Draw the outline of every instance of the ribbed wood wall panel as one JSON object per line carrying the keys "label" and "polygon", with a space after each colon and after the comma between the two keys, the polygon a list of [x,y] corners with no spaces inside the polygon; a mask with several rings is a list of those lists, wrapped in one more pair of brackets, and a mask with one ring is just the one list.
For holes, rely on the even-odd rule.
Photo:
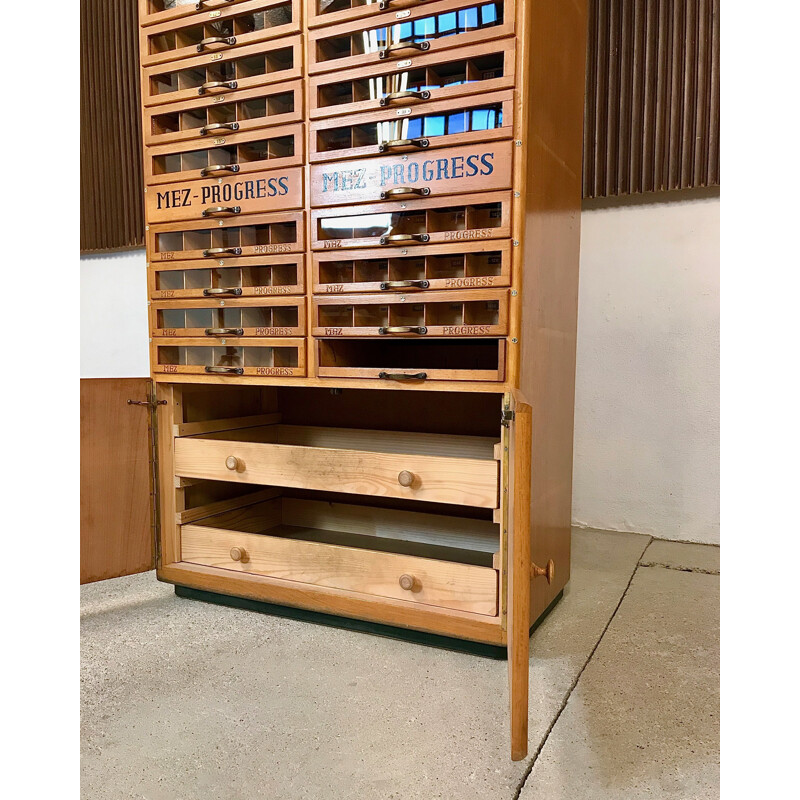
{"label": "ribbed wood wall panel", "polygon": [[598,197],[718,185],[720,181],[719,144],[719,0],[589,0],[586,109],[584,143],[584,197]]}
{"label": "ribbed wood wall panel", "polygon": [[81,224],[80,241],[81,252],[104,251],[142,246],[144,240],[143,187],[139,102],[138,21],[136,0],[81,0],[81,135]]}

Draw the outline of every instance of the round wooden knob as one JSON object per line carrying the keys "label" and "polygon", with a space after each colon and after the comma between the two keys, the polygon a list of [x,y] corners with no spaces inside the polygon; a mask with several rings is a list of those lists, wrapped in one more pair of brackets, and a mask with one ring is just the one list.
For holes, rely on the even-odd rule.
{"label": "round wooden knob", "polygon": [[412,486],[414,481],[415,477],[414,473],[406,470],[402,470],[398,475],[398,482],[401,486],[408,487]]}
{"label": "round wooden knob", "polygon": [[412,575],[406,574],[402,574],[399,579],[399,583],[402,589],[409,591],[413,589],[415,583],[415,579]]}
{"label": "round wooden knob", "polygon": [[240,464],[239,459],[234,456],[228,456],[226,459],[225,464],[228,469],[233,471],[238,469]]}
{"label": "round wooden knob", "polygon": [[548,584],[551,584],[555,574],[555,566],[554,562],[551,558],[544,569],[533,562],[532,564],[532,578],[545,577]]}
{"label": "round wooden knob", "polygon": [[230,556],[232,560],[244,563],[248,560],[247,552],[243,547],[233,546],[230,551]]}

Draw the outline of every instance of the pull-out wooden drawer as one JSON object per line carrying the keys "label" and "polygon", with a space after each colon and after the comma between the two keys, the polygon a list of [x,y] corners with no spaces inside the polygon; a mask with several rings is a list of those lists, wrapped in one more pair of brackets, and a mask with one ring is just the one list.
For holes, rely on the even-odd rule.
{"label": "pull-out wooden drawer", "polygon": [[510,192],[465,194],[457,198],[433,198],[400,202],[396,201],[365,205],[356,209],[346,208],[319,209],[311,212],[312,249],[337,249],[341,248],[428,244],[506,238],[510,237],[511,199]]}
{"label": "pull-out wooden drawer", "polygon": [[250,0],[228,8],[202,12],[193,16],[163,22],[141,28],[140,41],[140,60],[144,67],[195,56],[199,53],[214,53],[300,32],[300,0]]}
{"label": "pull-out wooden drawer", "polygon": [[360,292],[411,293],[449,289],[486,288],[509,286],[511,269],[510,241],[490,241],[451,245],[430,245],[424,248],[413,248],[413,253],[406,248],[388,247],[344,253],[333,251],[315,252],[312,257],[313,292],[317,294],[339,294]]}
{"label": "pull-out wooden drawer", "polygon": [[303,208],[303,174],[301,166],[222,178],[158,185],[146,190],[146,217],[149,223],[159,223],[203,218],[208,219],[230,218],[250,213],[297,208]]}
{"label": "pull-out wooden drawer", "polygon": [[417,56],[401,62],[388,61],[341,73],[325,73],[311,78],[309,82],[309,118],[313,119],[406,106],[425,106],[436,101],[460,98],[474,94],[488,94],[514,87],[515,65],[514,39],[503,39],[469,47]]}
{"label": "pull-out wooden drawer", "polygon": [[487,508],[498,508],[499,463],[495,456],[495,440],[487,438],[355,429],[280,425],[265,426],[182,437],[175,439],[175,474],[180,477],[230,481],[351,494],[387,497]]}
{"label": "pull-out wooden drawer", "polygon": [[248,0],[139,0],[139,20],[141,25],[145,26],[170,21],[175,21],[202,11],[210,18],[214,12],[229,8],[233,4],[243,5]]}
{"label": "pull-out wooden drawer", "polygon": [[278,497],[241,508],[208,516],[181,526],[181,559],[186,562],[291,581],[493,616],[497,615],[498,573],[492,566],[499,544],[498,526],[486,520]]}
{"label": "pull-out wooden drawer", "polygon": [[[490,95],[478,95],[441,101],[417,107],[391,108],[379,111],[352,115],[342,118],[328,118],[310,123],[310,147],[309,158],[311,162],[329,161],[360,156],[400,152],[405,153],[437,147],[447,147],[468,144],[482,144],[500,139],[511,139],[513,135],[513,89]],[[472,176],[480,174],[481,164],[478,160]],[[450,176],[454,165],[449,165],[444,174]],[[469,166],[465,166],[464,173],[471,171]]]}
{"label": "pull-out wooden drawer", "polygon": [[221,138],[210,136],[200,140],[152,147],[145,149],[145,182],[150,186],[173,182],[245,174],[266,169],[278,169],[303,165],[303,133],[301,124],[287,126],[245,132]]}
{"label": "pull-out wooden drawer", "polygon": [[144,139],[146,145],[160,145],[193,140],[203,142],[211,141],[216,146],[226,146],[230,134],[301,121],[303,108],[302,81],[291,81],[277,86],[258,87],[250,90],[236,92],[233,98],[226,94],[208,95],[179,103],[144,109]]}
{"label": "pull-out wooden drawer", "polygon": [[506,0],[477,4],[464,0],[441,0],[399,10],[391,9],[368,18],[310,30],[308,36],[308,61],[310,74],[380,63],[385,60],[406,60],[418,54],[474,44],[511,35],[514,31],[514,0]]}
{"label": "pull-out wooden drawer", "polygon": [[232,52],[200,55],[192,58],[146,68],[142,72],[144,106],[151,106],[222,94],[231,99],[241,90],[300,78],[302,65],[302,40],[300,35],[288,38],[239,48]]}
{"label": "pull-out wooden drawer", "polygon": [[152,265],[149,271],[150,298],[156,299],[187,299],[209,297],[226,298],[305,294],[305,276],[304,255],[297,255],[260,257],[256,266],[251,266],[252,258],[231,258],[215,259],[212,266],[190,261],[168,262]]}
{"label": "pull-out wooden drawer", "polygon": [[230,257],[242,257],[236,264],[253,263],[265,255],[304,252],[304,223],[303,212],[286,212],[278,214],[259,214],[241,218],[180,222],[163,225],[149,224],[147,234],[147,252],[151,262],[167,261],[212,260],[219,265]]}
{"label": "pull-out wooden drawer", "polygon": [[259,337],[282,338],[306,335],[304,298],[282,297],[273,297],[269,299],[235,300],[197,300],[157,303],[152,306],[152,337],[173,338],[203,337],[217,339],[230,339],[238,337]]}
{"label": "pull-out wooden drawer", "polygon": [[266,344],[262,338],[236,338],[233,345],[224,339],[214,342],[198,339],[187,339],[154,340],[152,347],[152,369],[155,374],[167,374],[214,375],[226,377],[244,376],[263,377],[302,377],[306,375],[305,356],[305,339],[275,339]]}
{"label": "pull-out wooden drawer", "polygon": [[310,187],[312,206],[325,206],[371,202],[383,200],[462,195],[470,192],[510,189],[512,185],[512,142],[509,140],[487,144],[476,144],[457,148],[392,155],[375,158],[312,165]]}
{"label": "pull-out wooden drawer", "polygon": [[320,337],[356,336],[407,337],[466,337],[507,335],[508,329],[508,290],[481,290],[432,292],[409,296],[402,294],[386,297],[380,295],[315,297],[313,301],[312,335]]}

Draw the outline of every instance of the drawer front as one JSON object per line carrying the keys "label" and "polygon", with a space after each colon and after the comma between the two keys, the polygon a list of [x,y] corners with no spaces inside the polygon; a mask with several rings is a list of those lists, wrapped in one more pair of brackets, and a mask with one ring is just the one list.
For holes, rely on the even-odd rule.
{"label": "drawer front", "polygon": [[234,344],[187,338],[160,341],[154,340],[152,347],[152,369],[154,374],[168,374],[211,375],[234,378],[238,376],[265,377],[302,377],[306,375],[305,354],[305,339],[286,339],[270,340],[268,344],[262,339],[248,338],[236,339]]}
{"label": "drawer front", "polygon": [[443,198],[388,202],[366,205],[357,209],[345,208],[320,209],[311,212],[312,249],[333,249],[363,247],[408,245],[412,246],[453,242],[508,238],[510,234],[511,198],[509,191],[466,195],[455,198]]}
{"label": "drawer front", "polygon": [[343,253],[335,251],[315,252],[312,257],[313,289],[314,294],[339,294],[361,292],[379,292],[390,295],[398,292],[423,294],[427,291],[500,287],[510,286],[511,259],[510,242],[491,241],[467,244],[428,246],[410,253],[407,248],[394,248],[372,249]]}
{"label": "drawer front", "polygon": [[406,60],[420,54],[476,44],[511,35],[514,31],[514,1],[510,0],[484,3],[477,5],[466,0],[441,0],[399,10],[390,10],[372,17],[308,31],[308,61],[310,74],[376,64],[382,61]]}
{"label": "drawer front", "polygon": [[371,156],[397,152],[406,153],[434,148],[483,143],[500,139],[511,139],[513,135],[513,90],[508,90],[494,95],[480,95],[424,104],[418,107],[391,108],[380,111],[315,121],[309,124],[309,158],[311,162],[329,161],[358,156]]}
{"label": "drawer front", "polygon": [[341,73],[326,73],[311,78],[309,82],[309,118],[314,119],[407,106],[426,106],[430,102],[459,98],[474,94],[487,94],[514,87],[515,65],[514,39],[504,39],[474,46],[413,57],[397,62],[390,61]]}
{"label": "drawer front", "polygon": [[149,224],[147,232],[147,251],[150,262],[203,260],[210,265],[224,266],[228,257],[238,257],[240,265],[246,262],[252,263],[267,255],[304,252],[305,244],[305,228],[303,211],[276,214],[260,214],[247,217],[211,219],[191,222],[178,222],[165,225]]}
{"label": "drawer front", "polygon": [[225,9],[235,4],[244,4],[248,0],[139,0],[139,19],[140,25],[146,26],[164,22],[180,20],[188,16],[195,14],[199,11],[211,13]]}
{"label": "drawer front", "polygon": [[237,217],[242,214],[303,207],[303,179],[301,166],[246,175],[178,183],[172,183],[151,187],[146,193],[146,217],[149,223],[160,223],[203,218],[212,219]]}
{"label": "drawer front", "polygon": [[[181,527],[181,559],[186,562],[315,585],[493,616],[497,615],[498,573],[491,568],[335,545],[204,527],[200,523]],[[402,576],[412,577],[413,583],[409,589],[404,589],[399,582]]]}
{"label": "drawer front", "polygon": [[226,145],[226,138],[232,134],[301,121],[303,108],[302,81],[290,81],[285,84],[263,87],[237,92],[233,98],[227,94],[214,94],[179,103],[144,109],[144,132],[145,144],[149,146],[191,141],[204,143],[209,139],[222,146]]}
{"label": "drawer front", "polygon": [[182,338],[201,337],[220,340],[234,339],[240,337],[258,337],[281,338],[302,336],[306,334],[305,313],[305,302],[304,298],[275,297],[268,300],[234,300],[230,299],[157,303],[152,306],[151,336],[159,338]]}
{"label": "drawer front", "polygon": [[512,188],[512,142],[508,140],[484,145],[476,144],[458,148],[390,155],[382,157],[313,165],[311,169],[310,189],[312,206],[328,206],[420,197],[435,197],[481,191],[491,191]]}
{"label": "drawer front", "polygon": [[302,65],[302,48],[300,35],[276,41],[239,48],[232,52],[207,54],[167,64],[145,68],[142,72],[142,89],[144,106],[152,106],[223,94],[232,100],[239,91],[300,78]]}
{"label": "drawer front", "polygon": [[305,291],[305,256],[299,255],[262,257],[254,267],[249,264],[253,259],[235,258],[215,259],[210,265],[194,262],[167,262],[151,266],[148,272],[150,298],[157,300],[205,298],[213,297],[218,299],[291,295],[302,295]]}
{"label": "drawer front", "polygon": [[140,52],[141,64],[145,67],[195,56],[199,53],[213,54],[234,48],[254,44],[300,31],[300,0],[250,0],[229,7],[203,11],[194,15],[166,21],[141,28],[140,41]]}
{"label": "drawer front", "polygon": [[[496,460],[361,451],[292,445],[188,438],[176,438],[175,443],[175,474],[179,476],[317,490],[492,508],[498,508],[498,464]],[[413,474],[413,483],[406,487],[400,483],[400,473]]]}
{"label": "drawer front", "polygon": [[507,335],[508,329],[508,291],[501,290],[475,290],[456,292],[431,292],[415,295],[400,294],[387,297],[376,295],[362,296],[316,297],[313,301],[312,335],[323,337],[353,336],[386,337],[466,337]]}
{"label": "drawer front", "polygon": [[247,174],[265,169],[276,169],[303,165],[303,145],[302,124],[295,125],[258,130],[222,137],[207,136],[198,141],[150,147],[145,150],[145,181],[150,186],[179,181]]}

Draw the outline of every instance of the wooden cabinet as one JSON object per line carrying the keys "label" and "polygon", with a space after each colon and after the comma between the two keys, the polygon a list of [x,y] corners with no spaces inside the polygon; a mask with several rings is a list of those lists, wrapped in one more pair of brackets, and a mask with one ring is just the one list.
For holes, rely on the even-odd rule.
{"label": "wooden cabinet", "polygon": [[144,158],[154,435],[157,458],[158,578],[180,585],[506,648],[509,657],[511,754],[517,760],[527,753],[529,631],[559,597],[569,578],[572,446],[586,11],[584,1],[517,0],[471,3],[464,0],[140,0]]}

